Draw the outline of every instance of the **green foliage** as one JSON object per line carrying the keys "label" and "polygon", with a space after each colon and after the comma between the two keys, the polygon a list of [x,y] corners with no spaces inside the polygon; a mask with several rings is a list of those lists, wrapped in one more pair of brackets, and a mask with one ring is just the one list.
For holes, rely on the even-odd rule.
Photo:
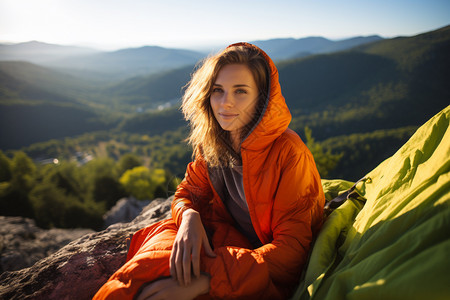
{"label": "green foliage", "polygon": [[20,189],[22,188],[15,183],[17,182],[0,182],[0,215],[9,216],[21,216],[30,218],[34,218],[34,213],[28,195],[29,191]]}
{"label": "green foliage", "polygon": [[343,153],[336,154],[332,154],[330,148],[324,153],[323,145],[315,141],[312,135],[312,131],[309,127],[305,127],[306,144],[309,149],[313,155],[317,168],[321,177],[324,178],[328,177],[329,172],[333,170],[336,166],[343,155]]}
{"label": "green foliage", "polygon": [[68,163],[64,162],[57,165],[51,165],[43,170],[45,173],[41,175],[42,177],[42,182],[47,182],[51,183],[56,187],[63,190],[65,195],[73,197],[81,202],[85,195],[85,188],[81,179],[82,177],[76,163],[72,162]]}
{"label": "green foliage", "polygon": [[86,188],[86,194],[85,199],[90,199],[97,203],[102,204],[107,210],[115,204],[117,200],[125,196],[125,192],[118,180],[119,176],[117,171],[118,167],[114,160],[110,158],[96,158],[78,168],[81,175],[83,184]]}
{"label": "green foliage", "polygon": [[82,169],[84,174],[84,178],[90,180],[93,178],[97,177],[106,176],[112,176],[116,177],[117,176],[116,167],[115,161],[113,159],[106,157],[102,157],[104,158],[100,158],[94,159],[85,164]]}
{"label": "green foliage", "polygon": [[45,184],[38,185],[31,191],[30,198],[33,208],[37,225],[44,228],[57,227],[69,228],[80,227],[90,227],[98,230],[102,225],[102,217],[101,210],[92,205],[85,205],[72,195],[67,195],[64,189],[60,188],[48,183],[43,183]]}
{"label": "green foliage", "polygon": [[101,158],[108,157],[119,162],[117,169],[117,176],[121,176],[125,170],[130,168],[134,164],[145,165],[151,168],[158,168],[166,170],[178,177],[184,177],[186,165],[191,161],[191,149],[187,144],[183,142],[187,135],[187,131],[186,127],[181,127],[174,131],[167,131],[160,135],[155,135],[120,132],[98,132],[87,134],[74,138],[66,138],[63,140],[54,140],[47,142],[34,144],[23,149],[29,156],[36,157],[56,157],[61,160],[67,160],[74,159],[74,153],[79,152],[90,153],[96,157]]}
{"label": "green foliage", "polygon": [[12,177],[11,166],[11,162],[9,158],[0,150],[0,182],[9,181]]}
{"label": "green foliage", "polygon": [[31,189],[34,183],[35,175],[36,171],[36,167],[31,159],[22,151],[17,151],[12,160],[11,166],[11,170],[13,174],[12,180],[12,184],[16,186],[19,190],[27,191]]}
{"label": "green foliage", "polygon": [[120,157],[118,164],[118,173],[121,175],[126,171],[142,165],[142,162],[140,158],[136,155],[132,153],[127,153]]}
{"label": "green foliage", "polygon": [[125,197],[126,195],[125,191],[122,186],[116,178],[111,176],[107,176],[96,177],[93,183],[92,196],[95,202],[100,203],[104,203],[105,208],[109,209],[114,206],[118,199]]}
{"label": "green foliage", "polygon": [[15,176],[21,176],[32,175],[36,172],[36,167],[33,162],[25,153],[21,151],[17,151],[14,155],[12,161],[12,169]]}
{"label": "green foliage", "polygon": [[120,124],[118,129],[121,131],[136,133],[142,133],[152,135],[162,134],[167,131],[176,130],[182,126],[186,126],[186,122],[185,122],[181,113],[177,108],[174,108],[161,111],[155,111],[147,113],[131,116],[127,118]]}
{"label": "green foliage", "polygon": [[124,187],[127,192],[136,198],[141,200],[148,199],[153,199],[156,191],[158,187],[163,187],[166,181],[165,171],[161,169],[156,169],[150,170],[146,167],[142,166],[139,166],[125,172],[121,177],[119,181]]}
{"label": "green foliage", "polygon": [[20,151],[15,153],[11,161],[11,170],[12,176],[10,181],[2,182],[0,189],[0,210],[2,215],[20,215],[28,217],[33,217],[33,212],[27,195],[34,185],[36,177],[36,167],[30,158],[23,152]]}
{"label": "green foliage", "polygon": [[387,130],[378,130],[373,132],[360,134],[354,134],[347,136],[332,137],[320,143],[323,147],[335,153],[342,153],[343,157],[338,163],[335,169],[331,170],[329,174],[329,178],[343,178],[351,181],[355,181],[361,178],[383,161],[391,156],[410,138],[417,128],[416,126],[411,126],[402,128]]}
{"label": "green foliage", "polygon": [[[0,215],[22,216],[34,218],[39,226],[47,228],[54,227],[63,227],[67,228],[78,227],[87,227],[100,230],[103,222],[102,215],[115,204],[117,200],[125,196],[125,192],[118,180],[117,170],[119,165],[110,158],[95,159],[84,165],[79,165],[75,162],[63,161],[57,164],[36,165],[25,153],[20,151],[14,153],[10,166],[12,176],[8,180],[0,182]],[[155,183],[160,183],[160,173],[154,173],[152,179]],[[8,161],[7,157],[0,153],[3,163]]]}

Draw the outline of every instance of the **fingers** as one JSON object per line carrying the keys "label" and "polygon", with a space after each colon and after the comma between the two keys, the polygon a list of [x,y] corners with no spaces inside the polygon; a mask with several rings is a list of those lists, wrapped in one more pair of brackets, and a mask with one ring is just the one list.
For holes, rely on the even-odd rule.
{"label": "fingers", "polygon": [[171,275],[174,280],[177,280],[176,260],[178,251],[178,247],[176,243],[174,243],[172,251],[170,258],[169,267],[170,265],[170,273]]}
{"label": "fingers", "polygon": [[197,245],[194,245],[192,249],[192,253],[191,257],[192,261],[192,267],[193,273],[196,278],[199,278],[200,276],[200,252],[201,248]]}
{"label": "fingers", "polygon": [[190,243],[185,241],[180,240],[176,240],[173,245],[172,251],[169,262],[170,272],[172,278],[178,282],[180,286],[185,286],[190,283],[191,275],[191,257],[192,247]]}
{"label": "fingers", "polygon": [[203,245],[206,255],[210,256],[208,257],[213,257],[213,258],[217,256],[212,249],[209,243],[209,241],[206,235],[206,233],[203,238]]}
{"label": "fingers", "polygon": [[190,284],[191,274],[191,254],[192,248],[188,247],[190,248],[186,248],[183,254],[183,267],[184,283],[183,281],[184,286],[188,286]]}
{"label": "fingers", "polygon": [[183,269],[183,258],[182,260],[183,255],[182,251],[178,251],[175,260],[176,278],[179,284],[179,285],[183,286],[184,282]]}
{"label": "fingers", "polygon": [[185,248],[184,248],[176,242],[175,242],[173,246],[172,252],[170,258],[169,265],[170,269],[170,273],[173,279],[177,281],[181,286],[184,285],[183,266],[183,262],[184,258]]}

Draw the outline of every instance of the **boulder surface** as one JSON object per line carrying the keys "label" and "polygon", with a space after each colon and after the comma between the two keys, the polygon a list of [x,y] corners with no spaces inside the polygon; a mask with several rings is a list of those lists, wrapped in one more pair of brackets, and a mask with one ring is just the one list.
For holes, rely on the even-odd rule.
{"label": "boulder surface", "polygon": [[117,223],[121,223],[130,222],[138,216],[142,211],[151,201],[149,200],[138,200],[133,197],[123,198],[117,201],[117,203],[103,216],[104,222],[104,229],[111,225]]}
{"label": "boulder surface", "polygon": [[22,269],[31,266],[38,261],[52,254],[72,241],[94,231],[90,229],[56,229],[45,230],[36,226],[34,220],[21,217],[8,217],[0,216],[0,274],[6,271],[13,271]]}
{"label": "boulder surface", "polygon": [[154,199],[133,221],[126,223],[117,223],[100,232],[89,233],[71,242],[51,255],[36,262],[33,266],[19,270],[3,272],[0,276],[0,299],[91,299],[96,292],[121,265],[125,264],[127,249],[127,239],[136,231],[153,223],[171,217],[170,206],[172,198],[164,199]]}

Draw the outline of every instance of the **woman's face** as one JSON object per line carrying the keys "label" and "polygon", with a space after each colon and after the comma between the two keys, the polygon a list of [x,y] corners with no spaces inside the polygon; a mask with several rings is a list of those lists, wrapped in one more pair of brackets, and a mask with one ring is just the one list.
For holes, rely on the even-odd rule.
{"label": "woman's face", "polygon": [[248,67],[242,64],[230,64],[224,66],[219,72],[216,80],[214,83],[210,99],[211,106],[215,117],[218,122],[223,129],[231,132],[232,136],[238,136],[239,130],[251,121],[254,115],[258,101],[259,91],[252,74]]}

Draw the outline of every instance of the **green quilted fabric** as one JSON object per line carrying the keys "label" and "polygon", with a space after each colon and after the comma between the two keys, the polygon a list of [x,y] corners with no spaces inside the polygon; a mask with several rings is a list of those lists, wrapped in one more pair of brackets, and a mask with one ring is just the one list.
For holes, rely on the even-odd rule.
{"label": "green quilted fabric", "polygon": [[[392,156],[366,175],[367,181],[358,184],[355,189],[363,199],[350,199],[330,214],[315,242],[303,280],[292,299],[450,299],[450,124],[450,105],[419,128],[409,141]],[[350,187],[352,183],[339,180],[323,180],[323,186],[328,200]]]}

